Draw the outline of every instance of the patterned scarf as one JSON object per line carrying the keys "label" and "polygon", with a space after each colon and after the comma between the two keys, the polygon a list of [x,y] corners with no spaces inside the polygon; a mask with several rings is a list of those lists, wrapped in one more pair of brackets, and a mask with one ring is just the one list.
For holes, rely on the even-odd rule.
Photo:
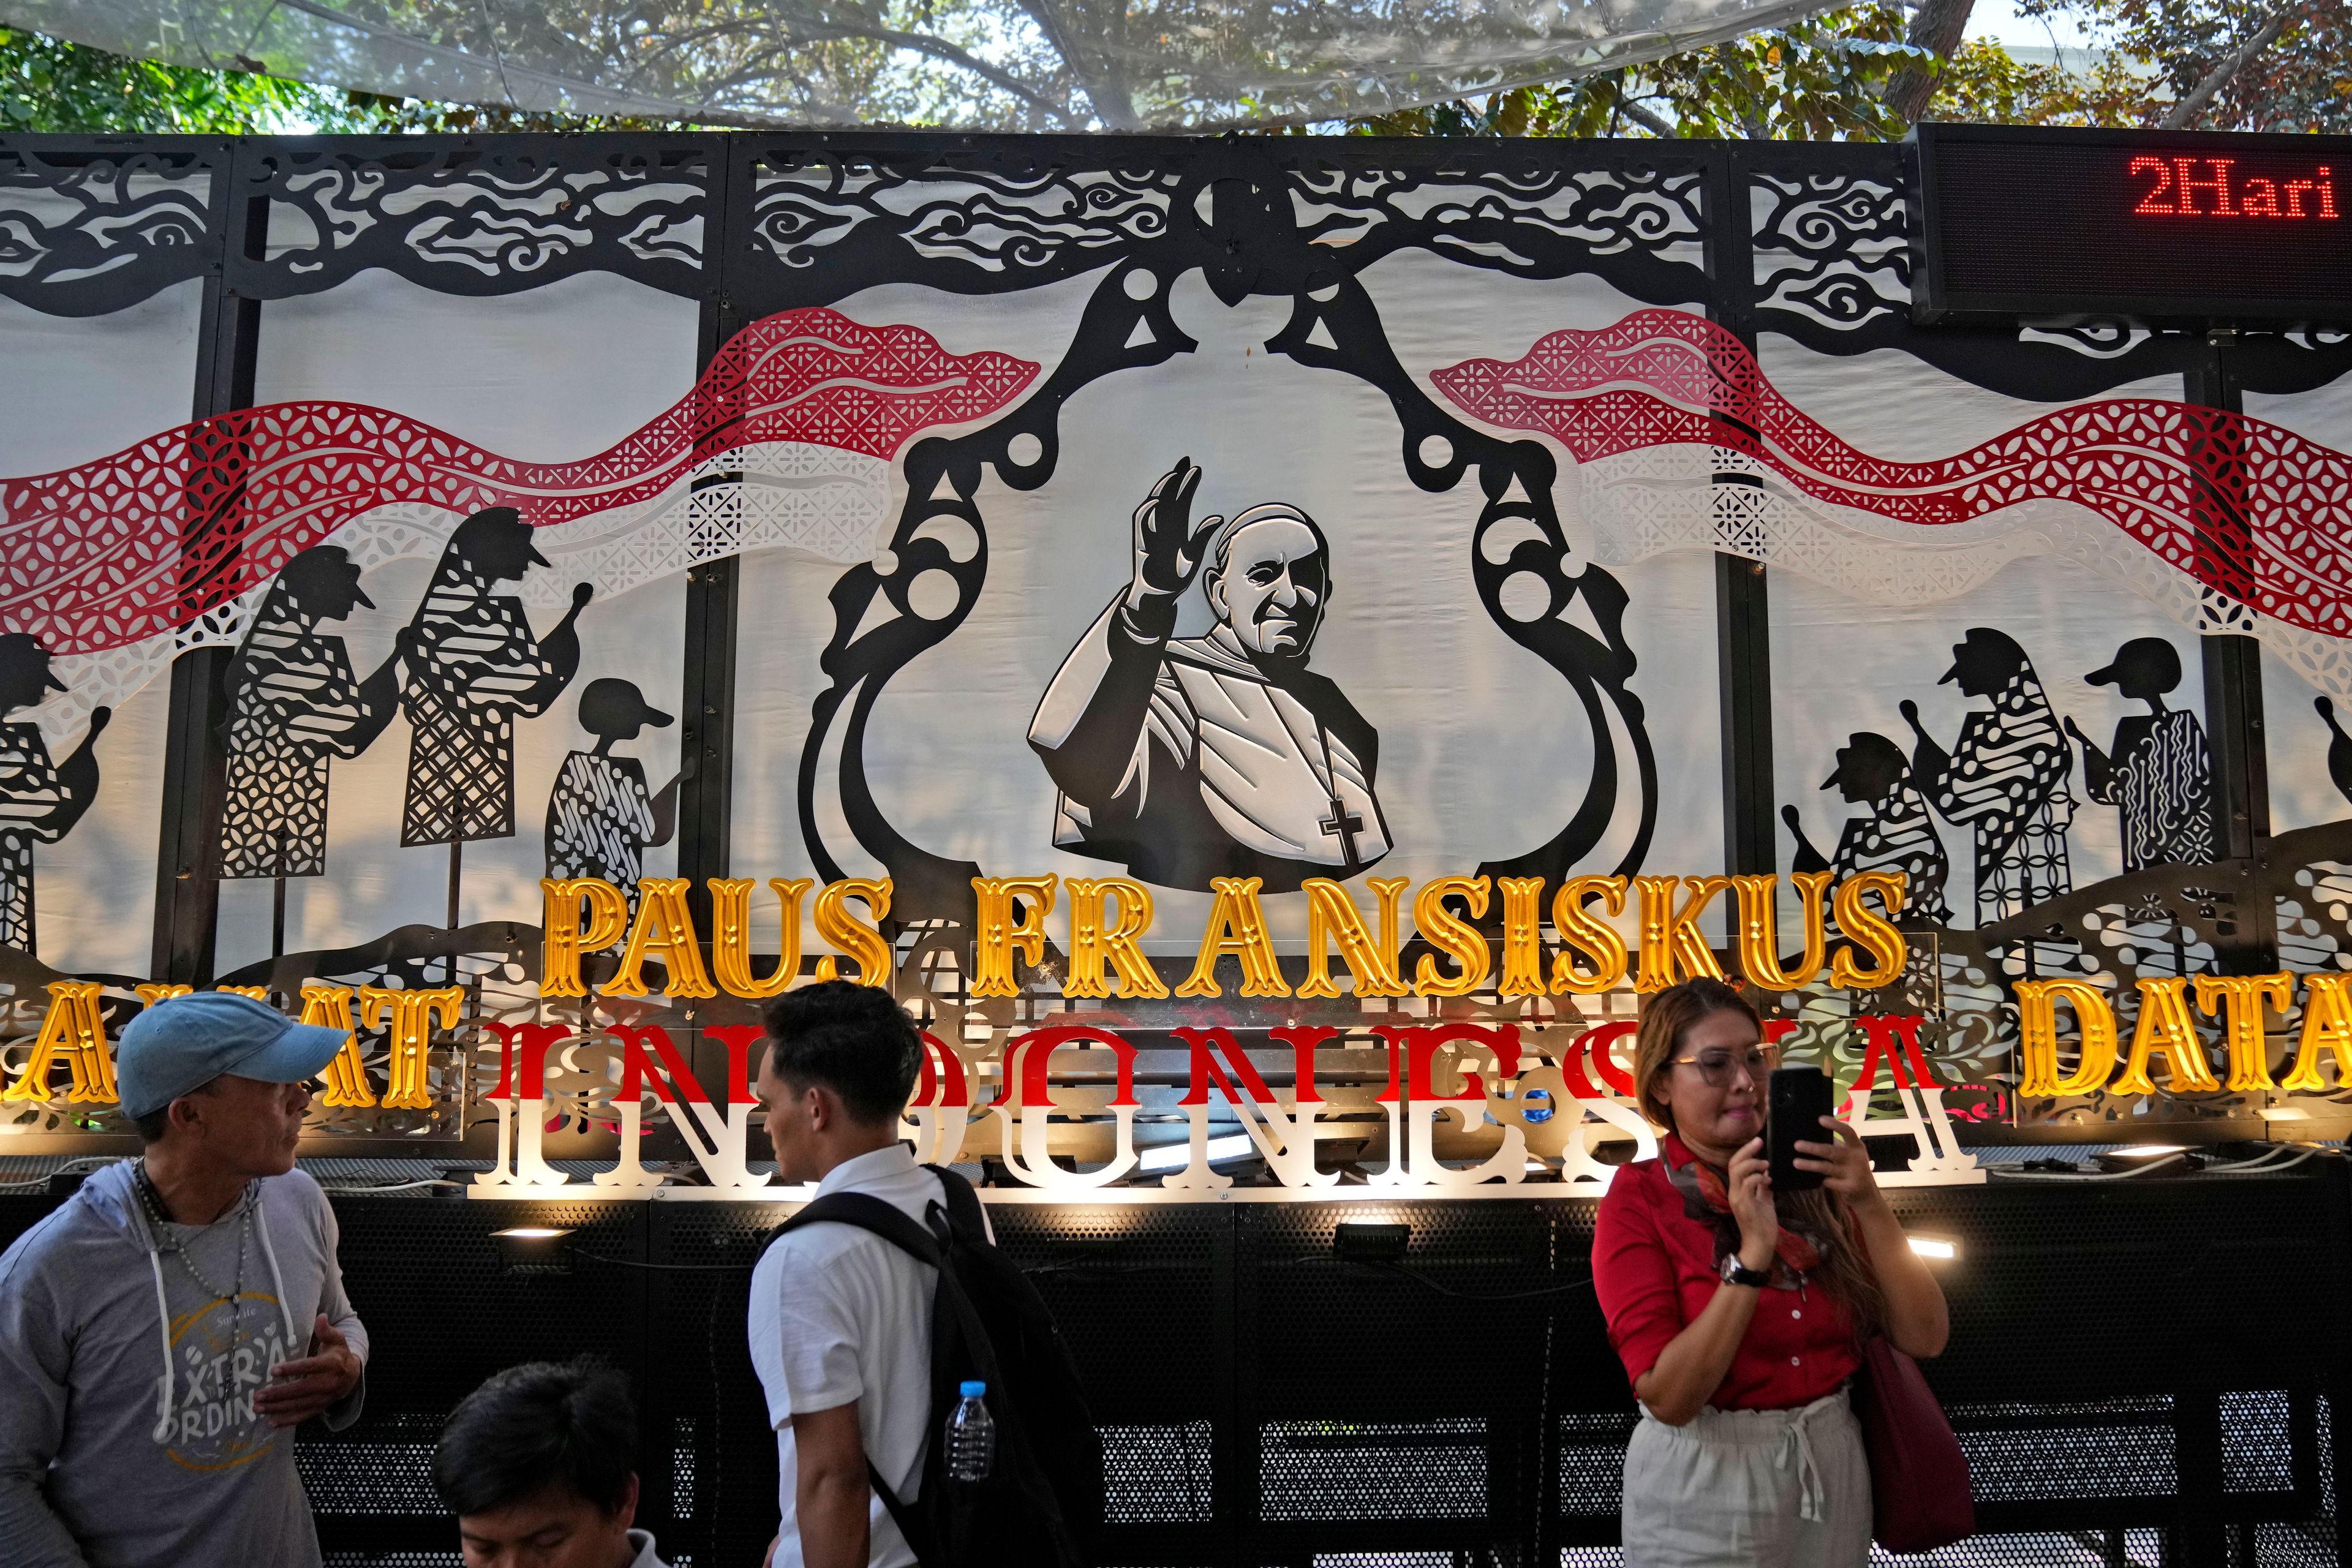
{"label": "patterned scarf", "polygon": [[[1738,1249],[1741,1241],[1738,1224],[1732,1212],[1725,1173],[1697,1157],[1671,1131],[1662,1138],[1664,1163],[1671,1182],[1684,1198],[1686,1216],[1711,1226],[1715,1233],[1714,1263],[1718,1267]],[[1772,1288],[1793,1290],[1801,1287],[1804,1277],[1819,1272],[1829,1243],[1826,1237],[1815,1238],[1783,1226],[1778,1232]]]}

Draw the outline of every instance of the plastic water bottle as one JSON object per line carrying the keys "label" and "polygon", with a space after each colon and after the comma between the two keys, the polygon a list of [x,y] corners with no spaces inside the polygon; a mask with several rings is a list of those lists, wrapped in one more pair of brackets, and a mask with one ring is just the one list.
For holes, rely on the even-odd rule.
{"label": "plastic water bottle", "polygon": [[975,1380],[960,1383],[961,1400],[950,1415],[945,1433],[946,1467],[950,1480],[971,1482],[983,1480],[992,1473],[996,1437],[994,1423],[982,1400],[987,1388],[984,1382]]}

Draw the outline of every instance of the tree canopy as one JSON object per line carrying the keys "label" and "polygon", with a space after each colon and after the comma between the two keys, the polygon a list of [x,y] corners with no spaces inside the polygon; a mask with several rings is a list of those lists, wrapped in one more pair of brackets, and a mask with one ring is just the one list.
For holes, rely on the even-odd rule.
{"label": "tree canopy", "polygon": [[[2341,132],[2352,128],[2352,0],[2019,0],[2021,15],[2066,19],[2095,41],[2083,69],[2021,62],[1989,40],[1961,41],[1970,0],[1922,0],[1912,12],[1889,0],[1870,0],[1784,27],[1759,32],[1618,71],[1322,127],[1370,134],[1461,136],[1649,136],[1885,140],[1902,136],[1915,119],[2120,127],[2188,123],[2209,129]],[[201,70],[136,59],[0,26],[0,131],[78,132],[488,132],[670,128],[637,119],[528,114],[504,108],[425,102],[296,83],[254,70]],[[863,58],[833,61],[835,72],[873,65]]]}

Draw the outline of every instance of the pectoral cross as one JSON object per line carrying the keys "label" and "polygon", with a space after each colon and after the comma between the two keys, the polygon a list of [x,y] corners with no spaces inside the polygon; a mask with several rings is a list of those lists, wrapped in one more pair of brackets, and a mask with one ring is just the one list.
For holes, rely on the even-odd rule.
{"label": "pectoral cross", "polygon": [[1336,835],[1339,838],[1345,866],[1353,869],[1359,863],[1354,835],[1362,830],[1364,824],[1362,816],[1349,812],[1343,801],[1335,790],[1329,798],[1330,814],[1318,821],[1319,830],[1326,835]]}

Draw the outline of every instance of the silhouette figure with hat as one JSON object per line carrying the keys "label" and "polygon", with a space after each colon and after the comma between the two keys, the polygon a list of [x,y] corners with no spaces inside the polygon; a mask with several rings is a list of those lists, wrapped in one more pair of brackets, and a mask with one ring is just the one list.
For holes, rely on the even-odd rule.
{"label": "silhouette figure with hat", "polygon": [[2109,665],[2084,677],[2091,685],[2114,685],[2124,698],[2146,701],[2149,711],[2122,718],[2105,752],[2068,717],[2064,730],[2083,748],[2085,792],[2093,801],[2118,808],[2126,873],[2161,866],[2210,864],[2215,858],[2216,832],[2210,758],[2205,733],[2192,710],[2167,708],[2163,696],[2179,687],[2183,671],[2178,650],[2167,639],[2145,637],[2123,643]]}
{"label": "silhouette figure with hat", "polygon": [[1949,863],[1926,801],[1912,781],[1910,764],[1894,741],[1874,732],[1855,732],[1836,754],[1836,767],[1820,788],[1839,790],[1844,802],[1867,808],[1846,821],[1832,860],[1822,857],[1803,836],[1795,806],[1784,807],[1783,816],[1800,845],[1794,870],[1832,870],[1839,879],[1873,870],[1899,871],[1908,879],[1905,918],[1944,924],[1951,918],[1944,895]]}
{"label": "silhouette figure with hat", "polygon": [[586,582],[573,587],[571,610],[544,639],[534,635],[519,597],[496,592],[499,584],[521,580],[531,564],[549,565],[533,543],[531,529],[512,508],[495,508],[474,513],[453,531],[413,620],[398,639],[407,675],[402,700],[413,732],[403,813],[402,844],[413,847],[509,837],[513,834],[513,736],[515,720],[544,714],[575,675],[581,655],[574,622],[593,594]]}
{"label": "silhouette figure with hat", "polygon": [[111,719],[110,708],[94,708],[82,741],[62,763],[53,763],[37,723],[7,719],[8,714],[39,705],[48,691],[68,689],[51,670],[49,651],[30,633],[0,634],[0,944],[33,955],[37,951],[33,845],[58,842],[77,824],[93,802],[100,778],[93,747]]}
{"label": "silhouette figure with hat", "polygon": [[2331,737],[2326,761],[2331,781],[2348,801],[2352,801],[2352,734],[2347,734],[2337,719],[2333,702],[2327,696],[2322,695],[2315,699],[2315,710],[2328,728]]}
{"label": "silhouette figure with hat", "polygon": [[599,878],[622,889],[635,919],[645,848],[667,843],[675,828],[677,795],[682,775],[673,777],[657,794],[649,792],[640,760],[611,754],[615,743],[635,741],[646,726],[668,727],[673,717],[650,708],[634,682],[607,677],[590,682],[580,696],[578,713],[581,728],[598,738],[592,752],[572,751],[561,768],[550,800],[546,821],[546,876],[551,879]]}
{"label": "silhouette figure with hat", "polygon": [[330,763],[358,756],[381,734],[398,708],[398,653],[390,654],[363,682],[356,678],[342,637],[319,632],[321,623],[344,619],[358,606],[375,607],[359,584],[360,571],[341,547],[324,545],[301,552],[289,561],[273,584],[227,672],[226,777],[220,876],[229,879],[319,876],[324,869]]}
{"label": "silhouette figure with hat", "polygon": [[1938,683],[1954,683],[1965,696],[1990,700],[1990,708],[1968,713],[1958,742],[1949,752],[1920,726],[1916,703],[1905,700],[1899,710],[1916,737],[1910,771],[1921,793],[1945,819],[1974,829],[1977,920],[1979,925],[1996,921],[2072,890],[2066,836],[2075,803],[2063,787],[2072,769],[2072,752],[2031,661],[2014,639],[1993,628],[1975,627],[1953,648],[1954,664]]}

